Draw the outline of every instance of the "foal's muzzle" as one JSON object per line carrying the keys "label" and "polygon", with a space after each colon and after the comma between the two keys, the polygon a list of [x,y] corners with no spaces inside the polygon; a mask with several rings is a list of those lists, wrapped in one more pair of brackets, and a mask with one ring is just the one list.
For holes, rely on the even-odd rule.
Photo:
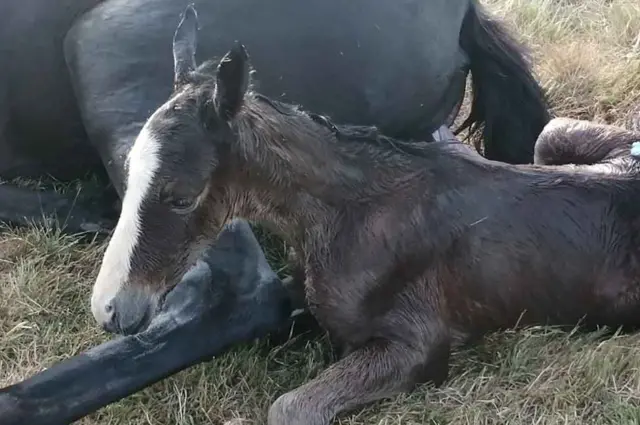
{"label": "foal's muzzle", "polygon": [[130,286],[127,286],[119,291],[115,297],[110,302],[105,305],[108,320],[102,323],[103,329],[111,333],[125,335],[135,334],[142,331],[147,328],[158,305],[158,297],[149,293],[149,291]]}

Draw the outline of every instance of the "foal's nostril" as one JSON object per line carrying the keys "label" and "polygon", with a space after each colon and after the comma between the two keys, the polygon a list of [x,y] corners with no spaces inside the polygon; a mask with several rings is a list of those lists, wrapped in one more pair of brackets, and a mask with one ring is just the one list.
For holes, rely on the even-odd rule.
{"label": "foal's nostril", "polygon": [[117,319],[114,306],[114,301],[111,301],[104,306],[105,316],[105,320],[102,326],[105,331],[112,333],[117,333]]}
{"label": "foal's nostril", "polygon": [[149,297],[144,291],[134,288],[128,288],[125,290],[121,291],[112,299],[108,302],[103,304],[102,309],[102,315],[103,321],[102,328],[107,332],[120,335],[128,335],[136,333],[147,326],[151,318],[151,314],[152,310]]}

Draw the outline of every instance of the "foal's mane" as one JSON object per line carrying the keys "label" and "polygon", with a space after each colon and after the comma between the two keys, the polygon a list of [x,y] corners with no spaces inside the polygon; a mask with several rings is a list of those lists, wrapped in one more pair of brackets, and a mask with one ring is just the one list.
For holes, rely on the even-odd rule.
{"label": "foal's mane", "polygon": [[[401,140],[385,135],[375,126],[356,125],[348,124],[341,125],[333,123],[329,117],[311,112],[306,111],[298,105],[294,105],[274,100],[262,94],[253,92],[252,94],[255,100],[262,102],[270,106],[278,113],[287,116],[300,116],[305,117],[332,132],[338,141],[345,142],[351,142],[368,144],[397,151],[404,154],[421,157],[425,157],[434,149],[429,149],[433,140],[419,140],[411,139]],[[454,139],[452,140],[439,143],[460,142]]]}
{"label": "foal's mane", "polygon": [[[339,142],[369,145],[388,151],[410,156],[426,158],[433,155],[435,151],[440,151],[443,146],[463,143],[456,139],[435,142],[431,136],[431,140],[397,139],[383,134],[378,127],[373,126],[346,124],[334,124],[329,117],[304,110],[300,105],[282,102],[272,99],[267,96],[256,91],[252,82],[245,98],[245,109],[258,115],[262,112],[262,108],[256,108],[257,104],[267,105],[279,115],[294,119],[288,123],[296,122],[310,130],[308,125],[313,123],[330,132]],[[216,70],[219,60],[212,59],[204,62],[191,73],[191,82],[200,90],[206,90],[212,93],[215,88]],[[310,122],[303,122],[306,118]]]}

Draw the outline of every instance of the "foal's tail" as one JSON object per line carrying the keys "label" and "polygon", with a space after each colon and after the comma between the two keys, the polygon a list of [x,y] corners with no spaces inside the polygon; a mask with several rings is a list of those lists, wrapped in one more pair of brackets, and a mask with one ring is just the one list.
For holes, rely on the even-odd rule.
{"label": "foal's tail", "polygon": [[473,96],[470,114],[458,131],[468,128],[471,136],[481,132],[484,145],[484,153],[487,158],[510,163],[532,163],[535,141],[550,118],[546,96],[535,78],[524,47],[515,40],[501,23],[487,15],[476,0],[472,0],[462,24],[460,43],[470,60]]}

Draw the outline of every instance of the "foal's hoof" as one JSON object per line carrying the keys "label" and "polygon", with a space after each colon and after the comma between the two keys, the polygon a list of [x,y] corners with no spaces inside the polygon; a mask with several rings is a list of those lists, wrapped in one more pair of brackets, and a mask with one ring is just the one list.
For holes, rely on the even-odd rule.
{"label": "foal's hoof", "polygon": [[636,142],[634,142],[631,147],[630,154],[635,158],[640,158],[640,141]]}
{"label": "foal's hoof", "polygon": [[281,395],[271,406],[268,413],[268,425],[328,425],[330,418],[323,415],[317,404],[307,398],[305,394],[297,392],[295,390]]}

